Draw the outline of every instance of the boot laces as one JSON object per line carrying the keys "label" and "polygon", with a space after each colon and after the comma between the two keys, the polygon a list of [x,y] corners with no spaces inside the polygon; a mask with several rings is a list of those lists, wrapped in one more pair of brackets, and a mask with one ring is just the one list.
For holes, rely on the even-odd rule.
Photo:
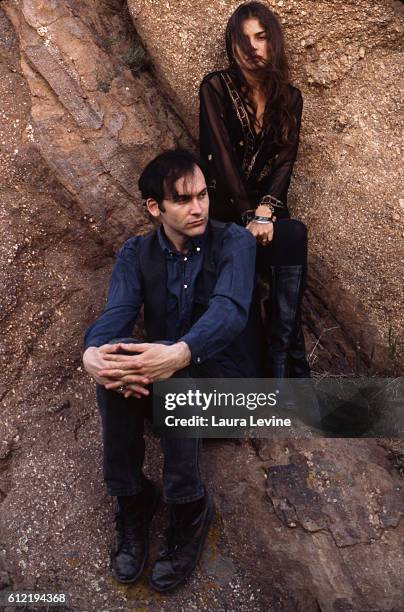
{"label": "boot laces", "polygon": [[142,513],[133,511],[130,513],[126,513],[118,512],[116,518],[117,540],[118,549],[129,552],[141,543],[144,524]]}
{"label": "boot laces", "polygon": [[178,522],[172,521],[165,533],[166,542],[160,556],[163,557],[167,557],[174,556],[176,552],[189,542],[195,529],[193,524],[189,525]]}

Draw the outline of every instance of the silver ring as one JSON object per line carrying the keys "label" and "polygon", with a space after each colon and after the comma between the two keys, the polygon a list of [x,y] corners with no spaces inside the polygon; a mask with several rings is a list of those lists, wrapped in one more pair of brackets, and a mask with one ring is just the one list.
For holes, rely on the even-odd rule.
{"label": "silver ring", "polygon": [[125,385],[121,385],[121,386],[117,388],[117,392],[122,394],[123,393],[126,391],[126,387]]}

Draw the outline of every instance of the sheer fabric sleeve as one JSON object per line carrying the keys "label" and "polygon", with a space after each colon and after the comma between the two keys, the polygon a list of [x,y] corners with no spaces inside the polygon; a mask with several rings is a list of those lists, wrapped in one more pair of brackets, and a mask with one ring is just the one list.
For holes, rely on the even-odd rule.
{"label": "sheer fabric sleeve", "polygon": [[228,193],[241,215],[251,208],[251,204],[248,198],[238,161],[234,153],[229,129],[226,124],[223,86],[219,74],[209,79],[205,79],[202,83],[200,89],[200,149],[202,157],[209,165],[211,177],[224,193]]}
{"label": "sheer fabric sleeve", "polygon": [[292,112],[295,117],[296,123],[293,143],[283,146],[275,159],[270,173],[267,178],[261,185],[262,190],[260,203],[265,202],[271,203],[271,198],[275,204],[279,201],[286,205],[287,193],[290,183],[293,168],[297,155],[299,143],[299,137],[303,105],[303,101],[302,96],[299,90],[295,89],[295,98]]}

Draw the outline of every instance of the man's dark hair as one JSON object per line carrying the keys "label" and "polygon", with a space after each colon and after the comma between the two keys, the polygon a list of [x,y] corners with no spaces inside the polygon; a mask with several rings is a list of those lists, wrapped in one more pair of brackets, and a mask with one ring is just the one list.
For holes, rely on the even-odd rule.
{"label": "man's dark hair", "polygon": [[146,166],[141,175],[138,183],[141,194],[144,199],[152,198],[158,202],[160,208],[163,199],[174,199],[178,194],[175,189],[175,183],[179,178],[193,175],[195,166],[199,167],[206,178],[207,175],[202,160],[194,153],[186,149],[179,149],[165,151],[156,157]]}

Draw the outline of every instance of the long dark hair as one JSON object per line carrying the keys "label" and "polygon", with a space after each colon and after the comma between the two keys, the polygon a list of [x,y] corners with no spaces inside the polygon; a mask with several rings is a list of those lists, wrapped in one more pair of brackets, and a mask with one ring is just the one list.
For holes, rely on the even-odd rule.
{"label": "long dark hair", "polygon": [[269,58],[264,65],[256,65],[251,71],[255,79],[262,89],[266,98],[266,106],[263,118],[263,127],[269,130],[276,144],[289,144],[293,139],[294,118],[291,112],[291,91],[289,77],[289,69],[281,26],[275,14],[265,5],[260,2],[251,1],[240,5],[229,19],[226,30],[226,47],[232,76],[237,88],[246,102],[247,110],[253,123],[255,122],[256,112],[256,106],[253,100],[251,87],[244,76],[235,56],[236,46],[254,67],[254,51],[248,40],[242,32],[242,25],[245,20],[251,18],[257,18],[266,33],[269,54]]}

